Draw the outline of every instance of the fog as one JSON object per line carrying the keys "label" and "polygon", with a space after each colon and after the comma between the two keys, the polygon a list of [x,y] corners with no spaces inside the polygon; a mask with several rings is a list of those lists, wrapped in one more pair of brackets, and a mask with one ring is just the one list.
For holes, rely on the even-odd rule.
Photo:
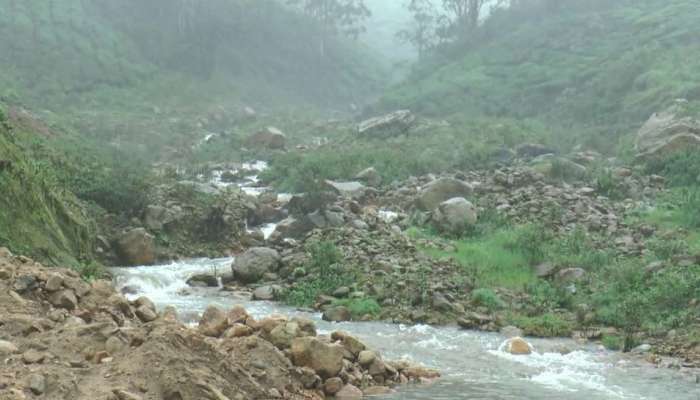
{"label": "fog", "polygon": [[700,210],[700,6],[693,0],[0,0],[0,399],[135,400],[359,399],[363,395],[389,400],[530,399],[700,399]]}

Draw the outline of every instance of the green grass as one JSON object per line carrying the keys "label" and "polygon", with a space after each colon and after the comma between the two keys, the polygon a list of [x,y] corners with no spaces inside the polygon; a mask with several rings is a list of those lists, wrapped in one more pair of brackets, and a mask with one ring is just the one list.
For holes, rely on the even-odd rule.
{"label": "green grass", "polygon": [[333,302],[333,305],[347,307],[354,319],[359,319],[365,316],[377,316],[381,311],[381,307],[376,300],[369,298],[363,298],[359,299],[347,299],[337,300]]}
{"label": "green grass", "polygon": [[528,317],[519,315],[510,317],[509,322],[523,330],[523,332],[526,336],[545,337],[563,337],[570,336],[575,325],[570,321],[565,319],[558,315],[549,313],[545,313],[534,317]]}

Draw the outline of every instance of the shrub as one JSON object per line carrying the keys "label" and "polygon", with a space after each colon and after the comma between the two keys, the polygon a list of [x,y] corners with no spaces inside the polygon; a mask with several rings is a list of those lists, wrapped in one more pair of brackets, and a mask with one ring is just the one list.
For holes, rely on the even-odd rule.
{"label": "shrub", "polygon": [[344,267],[341,263],[342,259],[342,255],[333,242],[325,241],[309,244],[308,250],[310,254],[310,259],[304,268],[311,276],[306,280],[298,283],[293,287],[281,295],[282,299],[285,303],[299,307],[307,307],[313,305],[319,295],[331,293],[340,286],[350,285],[353,281],[353,277]]}
{"label": "shrub", "polygon": [[476,305],[485,307],[492,311],[502,309],[506,307],[506,305],[494,291],[490,289],[486,288],[481,288],[473,291],[471,295],[471,301]]}
{"label": "shrub", "polygon": [[563,337],[570,336],[573,329],[573,323],[556,314],[547,313],[539,316],[533,317],[516,316],[511,319],[512,324],[522,329],[524,334],[528,336],[545,337]]}
{"label": "shrub", "polygon": [[618,351],[623,349],[624,343],[623,339],[619,336],[613,335],[604,335],[602,339],[602,343],[607,349],[612,350]]}
{"label": "shrub", "polygon": [[376,300],[369,298],[364,298],[360,299],[349,299],[337,300],[332,304],[339,306],[343,306],[347,307],[354,319],[359,319],[367,315],[373,316],[378,315],[381,311],[381,307]]}

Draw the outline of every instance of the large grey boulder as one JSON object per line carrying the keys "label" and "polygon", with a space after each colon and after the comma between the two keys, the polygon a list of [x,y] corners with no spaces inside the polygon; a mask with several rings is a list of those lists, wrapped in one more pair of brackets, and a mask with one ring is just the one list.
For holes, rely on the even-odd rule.
{"label": "large grey boulder", "polygon": [[344,182],[339,182],[327,180],[326,185],[337,194],[340,196],[355,199],[362,198],[366,194],[367,188],[361,183],[356,181]]}
{"label": "large grey boulder", "polygon": [[144,228],[136,228],[122,234],[117,240],[117,250],[121,263],[128,266],[150,265],[154,264],[156,259],[155,250],[155,244],[154,237],[147,232]]}
{"label": "large grey boulder", "polygon": [[381,176],[378,172],[374,167],[370,167],[358,173],[354,178],[364,183],[369,186],[378,187],[381,183]]}
{"label": "large grey boulder", "polygon": [[689,116],[683,116],[684,102],[680,101],[675,104],[666,110],[652,115],[649,119],[640,129],[637,134],[635,146],[639,159],[655,159],[662,158],[674,153],[686,150],[690,148],[696,148],[700,147],[700,121]]}
{"label": "large grey boulder", "polygon": [[250,249],[235,259],[232,265],[232,271],[235,279],[245,284],[258,282],[266,272],[275,272],[279,269],[281,258],[278,252],[273,249],[262,247],[255,247]]}
{"label": "large grey boulder", "polygon": [[358,133],[363,136],[378,138],[387,138],[400,135],[404,133],[412,126],[416,119],[410,110],[399,110],[392,113],[366,120],[360,123],[358,127]]}
{"label": "large grey boulder", "polygon": [[472,203],[461,197],[457,197],[448,200],[442,203],[433,211],[432,220],[436,228],[441,231],[452,234],[461,234],[469,227],[473,225],[477,222],[477,211]]}
{"label": "large grey boulder", "polygon": [[466,197],[472,194],[473,190],[472,186],[465,182],[454,178],[441,178],[428,183],[420,192],[416,200],[416,206],[423,211],[431,211],[438,207],[443,202],[450,199],[458,197]]}

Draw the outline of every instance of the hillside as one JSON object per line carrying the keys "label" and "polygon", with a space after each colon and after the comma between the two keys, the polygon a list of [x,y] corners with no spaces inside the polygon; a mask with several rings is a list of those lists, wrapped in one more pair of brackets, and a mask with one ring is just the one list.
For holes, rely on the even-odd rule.
{"label": "hillside", "polygon": [[[383,109],[410,108],[425,115],[440,117],[505,117],[542,120],[555,129],[583,133],[585,144],[608,150],[610,142],[637,129],[651,114],[665,107],[674,99],[700,100],[700,80],[696,73],[700,62],[695,55],[700,47],[697,2],[690,0],[661,1],[657,0],[629,1],[630,0],[581,2],[565,1],[554,7],[545,2],[528,2],[528,8],[520,7],[498,11],[484,23],[470,43],[462,43],[441,47],[416,68],[409,78],[389,91],[380,102]],[[559,141],[569,145],[574,135],[559,135]]]}
{"label": "hillside", "polygon": [[[259,112],[275,112],[279,110],[334,109],[349,112],[353,103],[361,104],[381,89],[384,74],[370,50],[342,35],[329,36],[324,54],[319,54],[319,27],[310,17],[277,1],[264,1],[250,7],[245,0],[196,2],[142,1],[129,0],[78,2],[0,0],[0,34],[5,38],[0,45],[0,98],[36,110],[50,110],[44,118],[50,123],[73,129],[98,140],[150,158],[190,146],[212,131],[231,127],[231,120],[241,121],[244,107],[251,106]],[[227,124],[209,124],[213,120],[227,119]]]}

